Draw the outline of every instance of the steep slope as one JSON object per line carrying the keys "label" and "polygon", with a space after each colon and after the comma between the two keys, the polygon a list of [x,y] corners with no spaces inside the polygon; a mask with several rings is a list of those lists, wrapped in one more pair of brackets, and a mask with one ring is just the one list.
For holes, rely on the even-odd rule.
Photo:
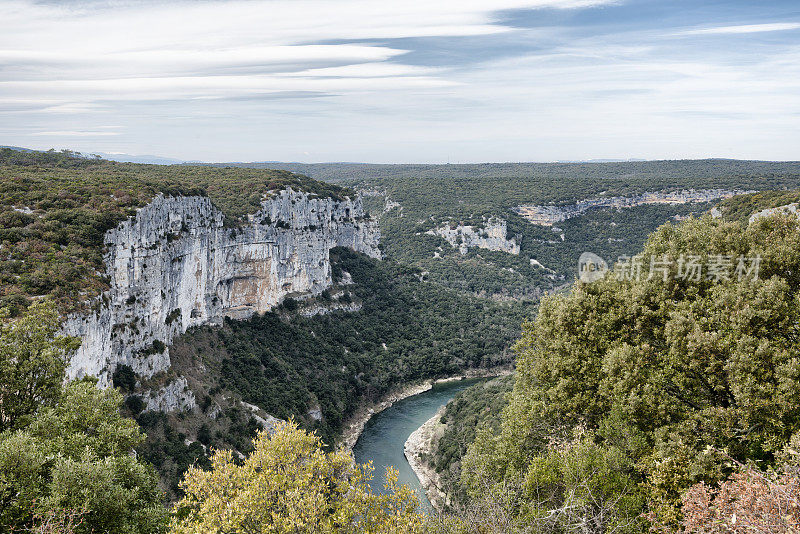
{"label": "steep slope", "polygon": [[[128,165],[79,158],[69,153],[19,153],[5,150],[0,155],[0,173],[4,178],[0,192],[3,263],[12,272],[3,274],[2,296],[23,307],[30,297],[54,296],[69,313],[64,331],[83,340],[69,367],[68,377],[97,376],[105,386],[119,363],[129,366],[137,376],[147,378],[170,368],[169,345],[176,335],[195,325],[219,324],[224,317],[243,318],[269,310],[289,294],[318,294],[332,283],[329,250],[340,245],[379,258],[377,223],[367,218],[359,197],[350,198],[346,191],[282,172]],[[50,283],[32,283],[54,269],[59,275]],[[60,272],[63,264],[81,265],[76,271]],[[214,199],[227,208],[227,214],[215,204]]]}
{"label": "steep slope", "polygon": [[[358,412],[407,384],[483,369],[512,366],[511,344],[520,334],[520,325],[534,310],[520,302],[499,303],[473,297],[421,280],[419,271],[389,260],[378,260],[342,247],[331,250],[333,286],[314,297],[303,299],[288,298],[273,310],[244,320],[223,320],[223,325],[192,328],[177,338],[170,349],[171,369],[152,378],[126,381],[133,387],[129,409],[151,437],[141,453],[160,469],[167,486],[176,492],[175,482],[184,468],[195,462],[203,462],[208,448],[231,448],[247,454],[250,435],[262,424],[253,415],[268,420],[267,414],[284,419],[292,418],[306,429],[316,430],[330,447],[340,443],[340,431]],[[173,410],[166,414],[146,410],[157,400],[170,396],[150,396],[165,385],[172,385]],[[197,405],[181,405],[179,394],[190,394]],[[114,376],[114,385],[125,386],[125,377],[118,373]],[[183,377],[185,382],[174,382],[173,376]]]}
{"label": "steep slope", "polygon": [[493,303],[426,282],[424,272],[396,262],[377,261],[382,255],[377,224],[365,211],[361,197],[353,191],[282,171],[224,168],[124,164],[80,158],[73,154],[0,151],[0,307],[17,314],[36,298],[54,298],[66,319],[64,331],[80,337],[83,343],[69,367],[69,377],[96,376],[102,386],[114,385],[126,393],[125,410],[148,432],[148,442],[138,452],[157,467],[172,498],[178,494],[177,480],[189,464],[206,462],[210,446],[246,453],[253,433],[276,418],[293,418],[307,428],[318,430],[331,447],[336,443],[343,423],[371,402],[407,383],[459,373],[472,367],[511,366],[510,344],[519,334],[519,324],[533,311],[530,303]]}
{"label": "steep slope", "polygon": [[238,228],[224,228],[224,215],[206,197],[165,197],[161,195],[106,235],[106,272],[110,279],[110,290],[103,294],[101,307],[95,313],[71,315],[65,326],[67,334],[82,337],[83,343],[67,371],[71,378],[87,374],[100,377],[103,384],[119,363],[130,366],[137,375],[149,377],[170,367],[169,346],[175,336],[194,326],[220,323],[224,317],[242,319],[269,310],[289,294],[304,293],[318,294],[331,284],[330,248],[343,246],[379,258],[377,225],[363,214],[360,199],[338,201],[328,198],[313,198],[289,188],[262,202],[260,211],[248,216],[247,223]]}
{"label": "steep slope", "polygon": [[352,191],[286,172],[243,169],[126,164],[78,157],[69,152],[21,152],[0,148],[0,307],[7,307],[14,317],[33,298],[48,296],[56,300],[63,312],[85,311],[97,296],[111,287],[105,275],[104,250],[106,234],[150,203],[160,192],[167,196],[206,196],[213,205],[225,215],[224,224],[232,228],[247,223],[247,215],[260,211],[262,201],[289,187],[296,191],[304,191],[315,197],[342,200],[356,197]]}

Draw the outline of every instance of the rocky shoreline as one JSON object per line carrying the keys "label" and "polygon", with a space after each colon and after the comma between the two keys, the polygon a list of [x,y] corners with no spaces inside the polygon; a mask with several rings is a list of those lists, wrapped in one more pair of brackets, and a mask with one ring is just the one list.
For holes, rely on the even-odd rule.
{"label": "rocky shoreline", "polygon": [[[431,454],[438,441],[443,435],[446,425],[440,422],[447,405],[443,405],[433,416],[410,435],[404,445],[404,454],[408,462],[418,479],[430,503],[437,512],[441,512],[446,505],[450,504],[449,497],[442,488],[441,478],[438,472],[431,466],[426,457]],[[501,369],[488,376],[506,376],[513,373],[507,369]]]}
{"label": "rocky shoreline", "polygon": [[431,504],[436,511],[441,511],[447,502],[447,496],[441,488],[441,482],[439,474],[434,470],[424,457],[433,450],[434,442],[438,440],[444,431],[446,425],[442,424],[440,420],[445,411],[446,405],[440,408],[433,417],[432,417],[410,435],[404,446],[404,454],[412,469],[417,477]]}
{"label": "rocky shoreline", "polygon": [[338,448],[348,451],[352,450],[370,418],[376,414],[392,406],[395,402],[430,390],[435,384],[474,378],[480,378],[512,374],[512,369],[505,367],[470,370],[460,375],[436,380],[427,380],[421,383],[408,385],[393,391],[384,396],[382,400],[365,406],[357,410],[347,421],[343,426],[344,428]]}

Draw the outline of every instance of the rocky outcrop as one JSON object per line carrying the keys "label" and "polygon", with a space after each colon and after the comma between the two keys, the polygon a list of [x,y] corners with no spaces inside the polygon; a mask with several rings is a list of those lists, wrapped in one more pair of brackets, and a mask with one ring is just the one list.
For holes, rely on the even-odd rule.
{"label": "rocky outcrop", "polygon": [[249,411],[252,418],[260,425],[262,429],[267,430],[270,434],[274,432],[277,426],[282,420],[275,417],[267,413],[259,407],[240,400],[240,404]]}
{"label": "rocky outcrop", "polygon": [[243,319],[256,313],[268,311],[290,294],[318,294],[332,284],[329,249],[344,246],[374,257],[380,257],[378,224],[364,214],[360,197],[338,201],[288,189],[262,201],[260,210],[239,227],[225,227],[223,214],[205,197],[157,197],[133,217],[107,232],[105,262],[111,288],[102,296],[94,313],[68,317],[64,326],[65,333],[80,337],[83,343],[72,360],[67,373],[70,378],[91,375],[99,377],[101,385],[106,385],[115,366],[127,364],[140,376],[149,377],[170,367],[169,346],[173,338],[193,326],[221,323],[224,317]]}
{"label": "rocky outcrop", "polygon": [[196,406],[195,396],[188,386],[187,380],[183,377],[179,377],[158,390],[145,392],[142,397],[146,405],[145,411],[157,411],[166,412],[190,410]]}
{"label": "rocky outcrop", "polygon": [[610,208],[623,209],[652,204],[680,204],[710,202],[731,197],[737,195],[756,192],[752,190],[730,190],[714,189],[700,190],[691,189],[671,192],[662,191],[641,193],[636,195],[621,197],[603,197],[581,200],[572,205],[561,206],[547,205],[542,206],[532,205],[521,205],[511,209],[534,224],[548,226],[579,216],[590,210]]}
{"label": "rocky outcrop", "polygon": [[520,246],[516,238],[507,239],[507,224],[505,220],[496,218],[489,218],[483,226],[462,225],[452,226],[448,223],[425,232],[430,235],[437,235],[444,238],[452,247],[458,247],[461,254],[466,254],[470,248],[476,247],[494,251],[501,251],[516,255],[520,254]]}
{"label": "rocky outcrop", "polygon": [[336,302],[327,305],[317,304],[300,308],[297,313],[302,316],[307,317],[311,317],[319,315],[326,315],[335,311],[355,312],[362,309],[362,305],[359,303],[342,303]]}
{"label": "rocky outcrop", "polygon": [[749,224],[759,219],[771,216],[775,214],[780,214],[793,215],[800,218],[800,211],[798,211],[798,203],[789,204],[762,210],[751,215],[749,219]]}

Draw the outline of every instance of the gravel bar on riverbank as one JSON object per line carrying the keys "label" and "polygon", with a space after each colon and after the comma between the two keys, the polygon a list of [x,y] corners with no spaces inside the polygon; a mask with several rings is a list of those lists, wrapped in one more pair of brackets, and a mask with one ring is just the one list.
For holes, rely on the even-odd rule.
{"label": "gravel bar on riverbank", "polygon": [[446,405],[440,408],[433,417],[432,417],[410,435],[404,446],[404,454],[412,469],[417,477],[431,504],[435,510],[441,511],[448,498],[441,488],[440,476],[424,457],[432,451],[435,441],[439,440],[446,427],[440,420],[445,411]]}

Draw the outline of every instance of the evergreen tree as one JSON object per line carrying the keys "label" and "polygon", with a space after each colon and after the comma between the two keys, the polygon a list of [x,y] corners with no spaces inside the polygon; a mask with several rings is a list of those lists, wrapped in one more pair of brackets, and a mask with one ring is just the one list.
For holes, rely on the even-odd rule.
{"label": "evergreen tree", "polygon": [[[526,324],[518,350],[516,383],[498,437],[482,432],[464,460],[463,478],[475,498],[483,497],[486,477],[498,484],[515,484],[517,499],[513,513],[521,522],[536,523],[558,517],[562,528],[604,520],[603,530],[622,524],[632,531],[643,527],[635,519],[646,508],[632,505],[649,501],[652,514],[661,522],[678,528],[682,494],[694,483],[716,484],[732,473],[730,464],[713,451],[723,451],[738,462],[757,461],[769,466],[800,425],[800,349],[798,343],[800,312],[800,225],[795,217],[775,216],[747,225],[705,217],[659,228],[644,246],[642,277],[621,280],[613,273],[594,283],[577,282],[571,292],[543,300],[536,321]],[[724,258],[730,263],[726,277],[704,271],[699,278],[681,276],[679,258],[693,257],[705,267]],[[596,476],[574,477],[565,471],[576,453],[578,466],[587,462],[599,473],[610,468],[615,475],[598,486]],[[597,503],[578,518],[565,513],[583,491],[589,491]],[[760,258],[760,271],[740,278],[735,270],[741,256],[749,269],[753,258]],[[667,273],[651,267],[650,258],[671,258]]]}
{"label": "evergreen tree", "polygon": [[[63,379],[69,354],[79,346],[79,340],[57,335],[60,324],[58,313],[51,301],[40,301],[31,305],[25,315],[17,320],[0,324],[0,409],[0,431],[19,428],[26,425],[39,407],[55,405],[61,393]],[[8,316],[0,309],[0,321]]]}
{"label": "evergreen tree", "polygon": [[165,529],[168,515],[154,470],[136,459],[133,449],[145,439],[137,424],[119,414],[123,396],[114,389],[99,390],[94,380],[83,380],[62,386],[67,352],[76,346],[75,340],[55,335],[59,328],[58,316],[52,304],[38,303],[31,305],[24,317],[2,326],[0,333],[0,368],[2,372],[0,394],[4,428],[0,435],[0,531],[37,530],[81,533],[98,532],[133,534],[159,532]]}

